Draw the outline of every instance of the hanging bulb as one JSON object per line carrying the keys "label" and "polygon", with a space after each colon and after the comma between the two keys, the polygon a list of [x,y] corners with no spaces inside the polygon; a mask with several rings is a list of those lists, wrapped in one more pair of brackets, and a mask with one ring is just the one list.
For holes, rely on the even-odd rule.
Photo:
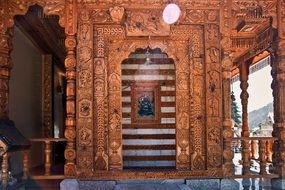
{"label": "hanging bulb", "polygon": [[149,55],[150,56],[149,48],[150,49],[148,45],[146,53],[146,60],[144,64],[150,64],[151,62]]}

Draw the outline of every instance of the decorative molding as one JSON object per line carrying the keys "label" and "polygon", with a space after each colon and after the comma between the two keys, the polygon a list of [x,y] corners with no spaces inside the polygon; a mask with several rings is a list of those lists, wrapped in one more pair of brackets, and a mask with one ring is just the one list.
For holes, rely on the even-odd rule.
{"label": "decorative molding", "polygon": [[[111,6],[118,6],[118,5],[131,8],[142,8],[146,7],[151,8],[155,7],[159,8],[163,8],[168,2],[167,0],[140,0],[136,1],[128,0],[77,0],[78,2],[79,3],[87,5],[98,6],[110,7]],[[200,7],[205,8],[213,7],[217,8],[222,4],[220,0],[211,0],[213,1],[205,0],[179,0],[177,1],[176,1],[179,5],[189,7]]]}
{"label": "decorative molding", "polygon": [[223,153],[222,148],[223,147],[222,138],[222,90],[222,74],[220,44],[219,45],[220,36],[214,34],[219,32],[219,27],[214,24],[205,24],[205,38],[207,42],[205,44],[206,54],[205,59],[206,63],[206,89],[204,93],[206,93],[206,127],[207,125],[206,132],[207,154],[207,169],[220,168],[222,165],[222,157]]}
{"label": "decorative molding", "polygon": [[42,93],[43,91],[42,98],[42,104],[43,124],[43,133],[44,137],[49,138],[53,138],[53,111],[53,79],[52,81],[53,74],[53,70],[52,55],[44,55],[43,57],[42,76],[43,76],[42,83]]}
{"label": "decorative molding", "polygon": [[108,138],[107,137],[108,135],[106,129],[106,121],[108,117],[108,115],[105,110],[107,102],[107,69],[104,58],[95,58],[94,61],[94,95],[95,99],[94,104],[94,110],[96,111],[95,118],[95,132],[96,138],[95,157],[95,169],[106,170],[108,169],[108,158],[107,151],[108,153],[107,146],[108,146],[107,142]]}
{"label": "decorative molding", "polygon": [[64,153],[66,161],[64,168],[64,173],[66,177],[76,177],[77,175],[76,162],[75,164],[76,156],[76,115],[75,104],[76,106],[76,101],[75,97],[76,93],[76,64],[77,66],[76,59],[76,49],[77,45],[76,41],[77,25],[77,4],[76,0],[68,0],[65,5],[66,9],[66,24],[65,29],[66,37],[65,44],[67,53],[65,61],[66,75],[67,84],[66,89],[66,101],[67,99],[66,106],[66,113],[67,115],[65,123],[66,127],[64,135],[67,140],[66,148]]}
{"label": "decorative molding", "polygon": [[277,16],[278,20],[278,32],[279,38],[282,38],[280,39],[285,40],[285,25],[284,27],[285,23],[285,2],[284,0],[280,0],[279,2],[278,0],[277,12],[278,10],[277,14],[278,12]]}
{"label": "decorative molding", "polygon": [[139,172],[141,171],[134,172],[130,171],[126,172],[122,171],[116,171],[108,172],[110,171],[95,172],[91,173],[85,172],[79,174],[79,178],[82,179],[106,180],[116,180],[143,179],[180,179],[187,178],[191,179],[212,178],[222,178],[223,175],[222,170],[216,169],[212,170],[208,170],[186,171],[181,170],[178,172],[174,170],[175,171],[161,172],[151,171]]}

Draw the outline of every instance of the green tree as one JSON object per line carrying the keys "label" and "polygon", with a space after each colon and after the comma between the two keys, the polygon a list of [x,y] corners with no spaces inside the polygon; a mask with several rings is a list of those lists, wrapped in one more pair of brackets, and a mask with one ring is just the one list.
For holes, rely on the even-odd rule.
{"label": "green tree", "polygon": [[231,103],[232,108],[231,111],[231,116],[235,123],[239,125],[241,124],[241,117],[238,105],[237,104],[235,97],[233,92],[232,91],[231,98],[232,102]]}

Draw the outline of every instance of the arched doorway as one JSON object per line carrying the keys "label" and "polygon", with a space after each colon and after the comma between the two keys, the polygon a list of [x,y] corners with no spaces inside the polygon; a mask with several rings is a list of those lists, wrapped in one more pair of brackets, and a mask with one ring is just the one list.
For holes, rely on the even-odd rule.
{"label": "arched doorway", "polygon": [[162,52],[159,48],[152,49],[148,47],[144,49],[138,48],[127,57],[122,63],[121,70],[122,68],[122,121],[123,153],[123,165],[124,169],[139,168],[153,168],[168,169],[175,168],[175,157],[176,153],[175,136],[176,119],[175,106],[175,69],[173,59],[168,58],[167,54]]}

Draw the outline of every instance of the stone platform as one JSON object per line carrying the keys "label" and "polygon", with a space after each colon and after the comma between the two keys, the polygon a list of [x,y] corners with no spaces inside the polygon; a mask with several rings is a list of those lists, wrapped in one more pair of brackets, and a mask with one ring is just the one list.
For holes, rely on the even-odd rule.
{"label": "stone platform", "polygon": [[105,181],[87,181],[71,179],[66,179],[61,182],[60,189],[63,190],[239,190],[239,184],[236,180],[218,179],[195,179],[187,180],[183,179],[167,180],[139,180]]}

